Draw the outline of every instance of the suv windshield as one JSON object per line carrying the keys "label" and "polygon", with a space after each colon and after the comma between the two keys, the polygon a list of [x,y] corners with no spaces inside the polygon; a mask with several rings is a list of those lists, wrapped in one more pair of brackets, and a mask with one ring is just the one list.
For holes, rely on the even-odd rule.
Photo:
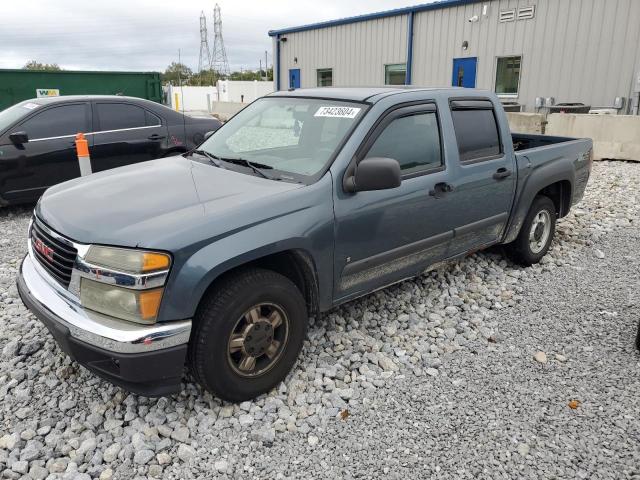
{"label": "suv windshield", "polygon": [[330,159],[356,121],[364,114],[365,104],[335,101],[331,100],[282,97],[266,97],[253,103],[240,112],[198,148],[222,160],[247,167],[247,162],[256,167],[269,170],[269,178],[280,178],[296,180],[304,180],[320,172]]}

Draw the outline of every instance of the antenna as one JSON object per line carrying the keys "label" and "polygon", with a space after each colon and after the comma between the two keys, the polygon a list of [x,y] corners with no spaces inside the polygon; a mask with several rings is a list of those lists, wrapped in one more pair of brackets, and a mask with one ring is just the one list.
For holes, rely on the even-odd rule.
{"label": "antenna", "polygon": [[203,71],[208,69],[210,77],[211,85],[213,85],[213,80],[212,61],[208,41],[208,35],[206,22],[206,18],[204,12],[201,12],[200,21],[200,50],[198,68],[200,86],[203,84]]}
{"label": "antenna", "polygon": [[212,57],[212,69],[216,72],[218,76],[227,76],[230,74],[230,70],[223,39],[222,30],[222,26],[221,11],[219,5],[216,3],[214,10],[214,43]]}

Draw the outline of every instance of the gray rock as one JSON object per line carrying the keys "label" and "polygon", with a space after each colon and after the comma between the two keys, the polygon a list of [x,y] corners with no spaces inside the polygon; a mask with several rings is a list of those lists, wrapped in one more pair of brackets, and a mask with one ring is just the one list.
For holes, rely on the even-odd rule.
{"label": "gray rock", "polygon": [[176,440],[183,443],[188,441],[190,434],[189,428],[180,426],[174,429],[170,436],[175,440]]}
{"label": "gray rock", "polygon": [[112,462],[116,459],[118,454],[122,448],[122,444],[115,442],[105,449],[103,455],[103,460],[108,463]]}
{"label": "gray rock", "polygon": [[20,455],[20,459],[28,462],[34,460],[38,458],[42,455],[42,451],[43,445],[42,443],[36,440],[31,440],[26,443],[25,447],[21,450]]}
{"label": "gray rock", "polygon": [[218,460],[214,462],[214,467],[217,472],[222,473],[227,473],[229,470],[229,465],[227,461],[223,459],[222,460]]}
{"label": "gray rock", "polygon": [[135,464],[143,465],[147,464],[151,459],[155,457],[154,451],[149,449],[142,449],[144,450],[139,450],[135,452],[133,460]]}
{"label": "gray rock", "polygon": [[194,457],[196,452],[195,451],[191,446],[181,443],[178,447],[177,454],[178,458],[184,462],[188,462]]}
{"label": "gray rock", "polygon": [[28,470],[28,465],[29,467],[28,461],[16,461],[12,463],[11,468],[14,472],[22,474],[26,474]]}
{"label": "gray rock", "polygon": [[242,427],[246,427],[251,425],[254,423],[254,419],[252,415],[244,414],[239,416],[239,422]]}

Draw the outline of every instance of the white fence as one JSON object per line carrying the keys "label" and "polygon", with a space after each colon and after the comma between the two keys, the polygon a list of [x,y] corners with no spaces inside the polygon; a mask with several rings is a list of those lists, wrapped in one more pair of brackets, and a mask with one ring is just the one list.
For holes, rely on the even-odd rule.
{"label": "white fence", "polygon": [[216,113],[214,107],[216,102],[250,103],[258,98],[273,92],[273,82],[219,80],[216,86],[184,86],[180,87],[172,86],[164,87],[166,104],[176,110],[188,112],[203,112]]}

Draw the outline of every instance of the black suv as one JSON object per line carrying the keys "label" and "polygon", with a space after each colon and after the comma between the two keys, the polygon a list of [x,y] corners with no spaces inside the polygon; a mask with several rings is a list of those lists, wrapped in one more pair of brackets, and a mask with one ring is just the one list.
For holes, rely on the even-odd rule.
{"label": "black suv", "polygon": [[21,102],[0,112],[0,205],[35,201],[49,187],[80,175],[75,146],[75,135],[82,131],[88,140],[93,173],[121,166],[185,152],[202,143],[207,132],[215,131],[222,124],[214,118],[197,118],[189,117],[157,103],[137,98],[118,96],[64,96],[34,99]]}

